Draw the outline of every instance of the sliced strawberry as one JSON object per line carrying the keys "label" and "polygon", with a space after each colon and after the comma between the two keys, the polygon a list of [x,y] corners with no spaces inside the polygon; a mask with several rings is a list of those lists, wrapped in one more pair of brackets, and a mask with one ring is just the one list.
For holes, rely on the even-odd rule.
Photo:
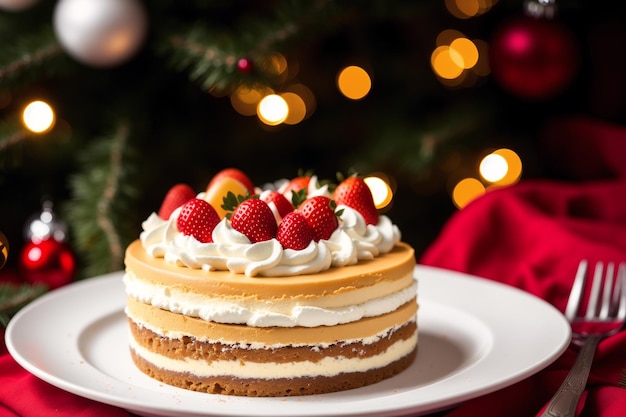
{"label": "sliced strawberry", "polygon": [[188,201],[196,197],[196,193],[194,191],[189,185],[180,183],[173,186],[167,193],[162,203],[158,213],[159,217],[165,220],[169,219],[170,216],[173,211],[184,204]]}
{"label": "sliced strawberry", "polygon": [[207,187],[207,190],[212,187],[213,184],[223,178],[230,178],[234,179],[238,181],[249,191],[251,195],[254,194],[254,185],[251,179],[242,171],[236,168],[227,168],[220,171],[212,178]]}
{"label": "sliced strawberry", "polygon": [[347,178],[340,183],[335,190],[333,196],[337,205],[344,205],[352,208],[359,212],[363,217],[366,223],[374,225],[378,224],[378,213],[374,203],[370,188],[367,185],[361,178],[354,176]]}
{"label": "sliced strawberry", "polygon": [[282,220],[278,227],[276,238],[285,249],[303,250],[315,239],[315,231],[308,223],[305,217],[299,212],[294,212],[287,213],[287,214]]}
{"label": "sliced strawberry", "polygon": [[274,213],[277,219],[277,223],[289,213],[293,211],[294,207],[285,196],[277,191],[272,190],[268,190],[260,193],[260,199],[266,202],[270,207]]}
{"label": "sliced strawberry", "polygon": [[336,206],[334,201],[325,196],[315,196],[304,201],[298,210],[305,218],[309,224],[315,231],[315,241],[319,241],[321,239],[328,240],[332,234],[338,227],[338,219],[334,211]]}
{"label": "sliced strawberry", "polygon": [[177,226],[179,231],[185,235],[191,235],[199,241],[205,243],[212,242],[212,232],[217,224],[220,222],[220,217],[212,206],[207,201],[200,199],[194,198],[184,204],[177,220]]}
{"label": "sliced strawberry", "polygon": [[230,218],[231,224],[234,229],[247,236],[249,240],[253,243],[269,240],[276,236],[277,228],[277,224],[272,211],[267,203],[253,196],[253,197],[245,200],[238,205],[234,210]]}

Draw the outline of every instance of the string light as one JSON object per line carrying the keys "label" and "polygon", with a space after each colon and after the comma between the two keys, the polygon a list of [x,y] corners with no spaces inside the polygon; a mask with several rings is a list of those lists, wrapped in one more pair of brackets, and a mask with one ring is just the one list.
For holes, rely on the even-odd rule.
{"label": "string light", "polygon": [[265,87],[255,87],[239,86],[230,96],[231,106],[240,114],[247,116],[253,116],[257,114],[257,108],[259,103],[263,97],[275,93],[272,89]]}
{"label": "string light", "polygon": [[[476,77],[468,77],[467,74],[484,75],[485,59],[487,55],[482,47],[481,41],[472,41],[456,30],[448,29],[441,32],[437,37],[437,46],[431,55],[431,67],[442,83],[450,87],[455,87],[461,85],[467,80],[474,80]],[[467,86],[473,85],[471,82],[466,82]]]}
{"label": "string light", "polygon": [[458,18],[463,19],[467,19],[478,16],[487,12],[497,3],[497,0],[446,0],[445,5],[449,13]]}
{"label": "string light", "polygon": [[55,120],[55,115],[53,110],[50,105],[43,101],[33,101],[26,106],[22,115],[22,120],[26,128],[35,133],[44,133],[53,127]]}
{"label": "string light", "polygon": [[463,208],[472,201],[485,194],[486,190],[484,185],[477,179],[473,178],[465,178],[456,184],[452,192],[452,200],[456,207],[460,209]]}
{"label": "string light", "polygon": [[257,110],[257,115],[262,122],[268,125],[273,126],[283,123],[287,117],[289,112],[289,108],[284,98],[275,94],[271,94],[264,97],[259,103]]}
{"label": "string light", "polygon": [[506,174],[508,170],[508,167],[506,159],[500,155],[492,153],[483,158],[479,166],[479,172],[483,179],[489,182],[494,183],[502,179]]}
{"label": "string light", "polygon": [[387,181],[377,176],[369,176],[362,179],[371,190],[375,205],[377,209],[381,209],[389,205],[393,197],[393,193],[391,188]]}
{"label": "string light", "polygon": [[294,125],[300,123],[305,117],[307,112],[306,109],[306,105],[304,101],[300,96],[295,93],[291,92],[287,92],[280,95],[285,101],[288,107],[288,113],[286,118],[284,119],[284,123],[290,125]]}
{"label": "string light", "polygon": [[514,184],[518,182],[521,177],[522,173],[522,162],[520,156],[512,150],[504,148],[495,151],[491,154],[497,155],[501,157],[506,161],[507,169],[503,177],[493,184],[500,186],[505,186]]}
{"label": "string light", "polygon": [[370,76],[363,68],[356,66],[348,66],[341,70],[337,78],[337,86],[341,93],[346,97],[353,100],[359,100],[365,97],[370,91],[372,84]]}

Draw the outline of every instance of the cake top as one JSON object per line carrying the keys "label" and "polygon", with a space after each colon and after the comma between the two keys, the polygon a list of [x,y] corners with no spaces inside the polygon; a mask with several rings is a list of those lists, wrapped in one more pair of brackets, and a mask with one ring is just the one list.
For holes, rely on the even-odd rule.
{"label": "cake top", "polygon": [[143,247],[148,254],[179,266],[196,269],[229,271],[246,275],[276,277],[318,273],[333,267],[352,265],[390,251],[400,242],[401,235],[397,226],[386,216],[378,213],[369,188],[362,179],[356,176],[349,177],[336,184],[320,184],[316,176],[301,176],[257,187],[244,172],[230,167],[218,173],[209,183],[205,191],[197,193],[186,184],[177,184],[168,191],[158,212],[153,212],[143,223],[140,238]]}

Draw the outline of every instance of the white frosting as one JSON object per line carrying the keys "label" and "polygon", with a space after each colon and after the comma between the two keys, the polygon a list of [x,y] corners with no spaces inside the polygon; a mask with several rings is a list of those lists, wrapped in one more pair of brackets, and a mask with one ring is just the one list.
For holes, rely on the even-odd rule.
{"label": "white frosting", "polygon": [[179,288],[156,285],[138,278],[128,271],[123,278],[127,295],[152,306],[187,316],[220,323],[241,324],[257,327],[291,327],[300,326],[305,327],[332,326],[357,321],[363,318],[378,316],[394,311],[415,297],[418,284],[413,280],[411,285],[385,296],[373,299],[358,305],[329,308],[303,304],[290,299],[274,300],[270,303],[265,301],[238,297],[234,299],[227,299],[188,292]]}
{"label": "white frosting", "polygon": [[302,361],[283,363],[260,363],[238,360],[219,360],[208,362],[204,359],[198,360],[187,358],[183,360],[176,360],[152,352],[140,346],[131,335],[130,340],[130,345],[137,354],[161,369],[183,373],[189,373],[203,377],[210,377],[226,375],[244,379],[249,378],[269,379],[326,376],[334,376],[341,373],[364,372],[383,367],[411,353],[416,346],[418,339],[416,332],[413,337],[395,342],[380,354],[368,357],[359,357],[347,358],[342,356],[336,357],[325,357],[318,361]]}
{"label": "white frosting", "polygon": [[[338,267],[354,264],[361,260],[372,259],[380,254],[388,252],[400,241],[401,235],[397,226],[393,224],[387,216],[380,215],[378,225],[367,225],[361,214],[348,206],[339,206],[337,210],[343,210],[338,229],[331,235],[330,239],[311,243],[304,250],[283,249],[281,244],[275,239],[262,242],[252,243],[246,236],[232,228],[228,219],[221,220],[213,231],[213,243],[202,243],[191,236],[186,236],[179,232],[176,223],[180,209],[175,210],[167,220],[161,219],[156,213],[152,213],[142,224],[140,239],[145,250],[151,256],[164,259],[168,262],[195,269],[214,270],[226,270],[251,276],[288,276],[317,273],[333,266]],[[313,190],[314,193],[325,192],[322,188]]]}

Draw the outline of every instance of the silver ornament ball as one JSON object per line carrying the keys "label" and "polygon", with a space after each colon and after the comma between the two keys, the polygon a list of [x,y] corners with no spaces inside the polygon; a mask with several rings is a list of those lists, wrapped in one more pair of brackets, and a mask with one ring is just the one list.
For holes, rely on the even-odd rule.
{"label": "silver ornament ball", "polygon": [[59,0],[55,7],[53,19],[53,25],[56,36],[66,52],[76,60],[89,66],[100,67],[109,67],[118,65],[130,59],[142,45],[146,35],[148,23],[146,11],[142,3],[137,0]]}

